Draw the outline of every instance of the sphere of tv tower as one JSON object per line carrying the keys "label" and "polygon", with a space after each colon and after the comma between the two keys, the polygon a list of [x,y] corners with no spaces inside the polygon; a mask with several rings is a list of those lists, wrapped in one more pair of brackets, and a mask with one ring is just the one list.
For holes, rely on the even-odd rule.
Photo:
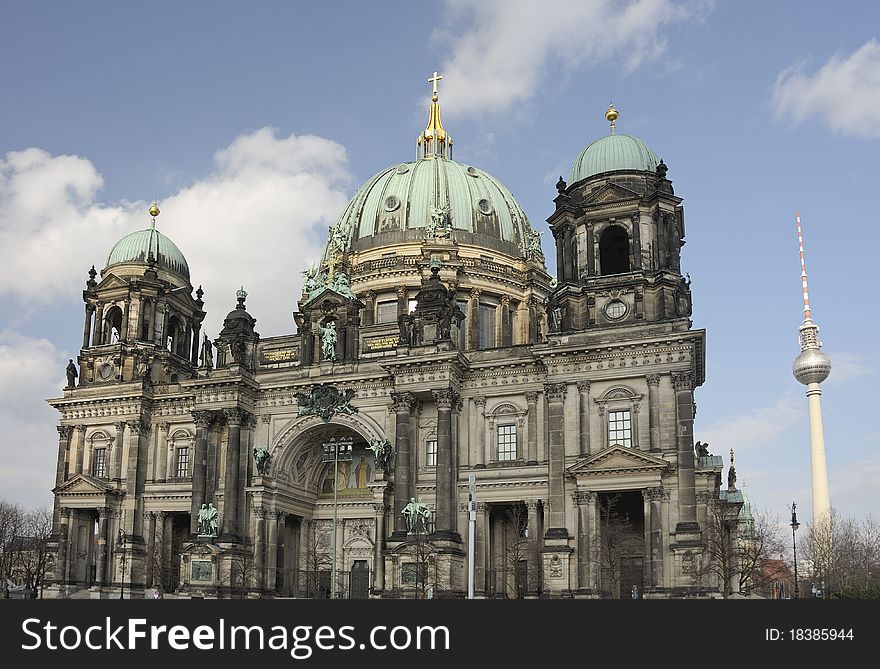
{"label": "sphere of tv tower", "polygon": [[827,379],[831,370],[831,362],[829,356],[819,350],[810,348],[802,351],[796,358],[793,364],[792,369],[793,374],[797,381],[805,385],[813,383],[820,383]]}

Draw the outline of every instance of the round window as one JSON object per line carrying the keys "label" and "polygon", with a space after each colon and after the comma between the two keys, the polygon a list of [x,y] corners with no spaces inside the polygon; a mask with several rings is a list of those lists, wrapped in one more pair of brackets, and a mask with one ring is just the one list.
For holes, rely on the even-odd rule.
{"label": "round window", "polygon": [[489,215],[493,212],[492,206],[489,200],[484,198],[478,201],[477,206],[480,212],[485,215]]}
{"label": "round window", "polygon": [[479,176],[479,172],[478,171],[475,167],[471,166],[469,166],[466,171],[466,173],[470,176],[475,178]]}
{"label": "round window", "polygon": [[404,163],[399,165],[396,170],[398,174],[404,174],[408,172],[409,170],[409,165],[408,165]]}
{"label": "round window", "polygon": [[623,317],[627,312],[627,306],[623,301],[616,299],[607,303],[604,310],[607,317],[612,320],[617,320]]}
{"label": "round window", "polygon": [[384,206],[385,210],[389,212],[397,209],[400,205],[400,199],[394,195],[390,195],[385,199]]}

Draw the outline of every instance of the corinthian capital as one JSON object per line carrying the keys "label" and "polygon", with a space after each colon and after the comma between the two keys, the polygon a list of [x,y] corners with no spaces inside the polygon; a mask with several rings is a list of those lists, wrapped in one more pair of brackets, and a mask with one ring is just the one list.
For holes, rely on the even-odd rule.
{"label": "corinthian capital", "polygon": [[544,383],[545,394],[549,402],[560,402],[564,401],[566,395],[567,387],[565,383]]}
{"label": "corinthian capital", "polygon": [[195,423],[198,428],[209,428],[213,420],[213,415],[211,411],[203,410],[196,410],[191,412]]}
{"label": "corinthian capital", "polygon": [[646,375],[646,381],[649,386],[659,386],[660,380],[660,374],[655,373]]}
{"label": "corinthian capital", "polygon": [[438,409],[452,410],[453,405],[457,404],[458,398],[458,394],[454,389],[448,388],[447,389],[435,390],[431,392]]}
{"label": "corinthian capital", "polygon": [[416,401],[414,394],[407,392],[401,393],[391,393],[392,405],[393,411],[397,413],[410,413]]}
{"label": "corinthian capital", "polygon": [[673,385],[676,391],[693,390],[693,373],[689,370],[685,371],[679,372],[673,372],[671,374]]}
{"label": "corinthian capital", "polygon": [[239,426],[248,421],[250,413],[243,409],[237,407],[235,408],[230,408],[224,409],[224,416],[227,422],[232,425],[239,425]]}
{"label": "corinthian capital", "polygon": [[73,432],[73,426],[68,426],[61,425],[57,426],[56,425],[58,432],[60,440],[68,441],[70,440]]}

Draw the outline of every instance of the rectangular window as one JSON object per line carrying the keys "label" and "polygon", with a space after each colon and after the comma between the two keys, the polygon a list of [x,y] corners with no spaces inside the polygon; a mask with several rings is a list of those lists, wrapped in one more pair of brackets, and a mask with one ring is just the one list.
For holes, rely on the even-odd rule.
{"label": "rectangular window", "polygon": [[618,444],[627,447],[632,447],[632,437],[631,414],[629,410],[621,410],[617,411],[609,411],[608,414],[609,445]]}
{"label": "rectangular window", "polygon": [[377,302],[377,323],[392,323],[397,322],[397,300]]}
{"label": "rectangular window", "polygon": [[479,324],[479,345],[480,349],[492,348],[496,346],[495,337],[496,315],[496,307],[493,305],[480,303],[479,308],[480,321]]}
{"label": "rectangular window", "polygon": [[176,477],[181,478],[189,477],[189,448],[185,446],[177,447],[176,454],[176,470],[175,468]]}
{"label": "rectangular window", "polygon": [[107,450],[104,448],[96,448],[93,452],[93,476],[100,478],[106,478],[106,470],[107,466],[106,457]]}
{"label": "rectangular window", "polygon": [[430,439],[426,441],[426,466],[437,466],[437,439]]}
{"label": "rectangular window", "polygon": [[508,461],[517,459],[517,427],[514,423],[510,425],[498,425],[498,461]]}
{"label": "rectangular window", "polygon": [[428,565],[424,562],[420,563],[407,562],[402,564],[401,579],[403,585],[415,586],[418,585],[425,585],[427,577],[427,569]]}

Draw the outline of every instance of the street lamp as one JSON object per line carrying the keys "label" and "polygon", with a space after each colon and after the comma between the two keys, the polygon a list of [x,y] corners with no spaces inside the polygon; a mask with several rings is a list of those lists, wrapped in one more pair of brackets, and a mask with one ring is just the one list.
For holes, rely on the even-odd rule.
{"label": "street lamp", "polygon": [[331,599],[337,599],[337,527],[338,505],[338,465],[340,461],[352,461],[353,436],[337,438],[333,437],[322,445],[322,463],[334,462],[334,483],[333,487],[334,493],[333,518],[332,545],[331,590]]}
{"label": "street lamp", "polygon": [[794,598],[799,598],[798,572],[797,567],[796,538],[795,534],[800,525],[797,519],[796,512],[796,503],[793,501],[791,508],[791,521],[790,525],[792,529],[793,550],[794,566]]}
{"label": "street lamp", "polygon": [[124,599],[124,584],[126,561],[125,544],[126,538],[126,534],[124,530],[120,528],[118,535],[118,542],[120,547],[122,567],[120,583],[120,599]]}

